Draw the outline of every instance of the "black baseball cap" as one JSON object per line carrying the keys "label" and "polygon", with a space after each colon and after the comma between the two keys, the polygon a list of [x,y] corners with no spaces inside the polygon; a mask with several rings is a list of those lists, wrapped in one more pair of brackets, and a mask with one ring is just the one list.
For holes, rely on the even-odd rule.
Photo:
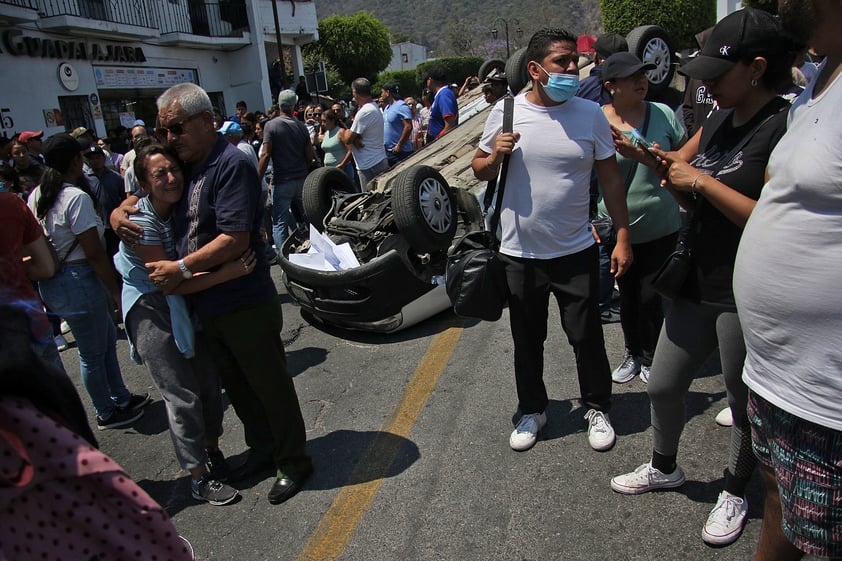
{"label": "black baseball cap", "polygon": [[628,44],[626,40],[623,36],[616,33],[606,33],[598,36],[592,47],[601,58],[605,59],[618,52],[628,52],[629,50]]}
{"label": "black baseball cap", "polygon": [[628,77],[641,70],[651,70],[656,68],[656,65],[652,63],[644,63],[633,54],[629,52],[619,52],[608,57],[602,65],[600,77],[604,81],[620,79]]}
{"label": "black baseball cap", "polygon": [[42,152],[46,165],[56,169],[63,173],[67,172],[72,161],[80,155],[82,148],[78,141],[70,135],[65,133],[60,133],[50,137],[43,143]]}
{"label": "black baseball cap", "polygon": [[763,10],[751,8],[746,8],[730,14],[718,22],[710,33],[698,55],[678,69],[680,73],[699,80],[713,80],[729,70],[739,61],[748,57],[780,53],[788,48],[790,42],[784,38],[779,18]]}

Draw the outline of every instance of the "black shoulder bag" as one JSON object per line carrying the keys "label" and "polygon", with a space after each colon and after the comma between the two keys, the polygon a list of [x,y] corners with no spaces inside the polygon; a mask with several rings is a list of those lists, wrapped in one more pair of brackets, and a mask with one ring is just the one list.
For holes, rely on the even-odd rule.
{"label": "black shoulder bag", "polygon": [[[665,298],[674,299],[679,296],[692,270],[692,250],[693,240],[695,236],[697,207],[690,218],[686,227],[687,236],[680,236],[675,250],[665,261],[653,277],[652,284],[655,291]],[[709,175],[715,177],[724,166],[734,158],[745,146],[763,125],[771,119],[777,113],[773,113],[764,119],[747,134],[741,140],[725,157],[720,160]]]}
{"label": "black shoulder bag", "polygon": [[[505,267],[498,254],[499,243],[497,233],[510,155],[506,155],[503,160],[500,177],[496,182],[497,200],[490,222],[489,229],[470,232],[464,235],[455,242],[448,252],[445,276],[446,291],[453,305],[455,313],[461,316],[491,321],[500,319],[508,298],[508,289],[505,272]],[[514,99],[507,97],[504,100],[503,133],[512,132],[513,112]],[[496,187],[490,181],[488,189],[493,191]],[[486,193],[486,201],[492,198]]]}

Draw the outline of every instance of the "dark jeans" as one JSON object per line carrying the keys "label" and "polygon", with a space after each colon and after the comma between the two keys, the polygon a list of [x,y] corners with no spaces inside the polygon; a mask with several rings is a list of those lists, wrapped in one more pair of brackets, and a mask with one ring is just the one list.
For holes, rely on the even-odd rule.
{"label": "dark jeans", "polygon": [[661,296],[652,288],[652,280],[658,270],[675,248],[677,239],[677,232],[649,242],[632,245],[634,263],[625,274],[617,279],[621,297],[621,323],[626,347],[632,356],[639,357],[641,364],[651,366],[663,319],[663,302]]}
{"label": "dark jeans", "polygon": [[397,154],[388,149],[387,148],[386,153],[388,162],[390,168],[394,167],[396,164],[410,156],[414,152],[408,151],[397,153]]}
{"label": "dark jeans", "polygon": [[305,452],[305,427],[293,381],[287,370],[284,346],[281,338],[282,318],[279,298],[275,297],[251,307],[242,308],[221,316],[202,319],[212,356],[218,368],[223,385],[238,416],[243,421],[246,444],[261,456],[271,456],[280,473],[294,478],[307,476],[312,470],[312,462]]}
{"label": "dark jeans", "polygon": [[514,346],[515,372],[520,411],[525,414],[545,411],[548,403],[547,391],[543,380],[544,344],[547,334],[549,295],[554,294],[559,307],[562,327],[575,353],[581,401],[588,408],[609,411],[612,387],[610,367],[606,355],[597,299],[598,283],[598,247],[594,245],[578,253],[548,260],[526,259],[500,255],[505,264],[510,295],[509,300],[510,322]]}

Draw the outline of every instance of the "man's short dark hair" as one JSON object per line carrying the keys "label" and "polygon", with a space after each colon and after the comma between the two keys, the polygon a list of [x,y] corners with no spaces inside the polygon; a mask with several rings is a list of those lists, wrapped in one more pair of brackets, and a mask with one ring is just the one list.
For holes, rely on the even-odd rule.
{"label": "man's short dark hair", "polygon": [[238,108],[240,107],[247,108],[247,105],[245,101],[243,100],[236,102],[236,107]]}
{"label": "man's short dark hair", "polygon": [[447,82],[446,74],[444,68],[438,65],[430,68],[427,72],[427,78],[432,79],[435,83],[443,84]]}
{"label": "man's short dark hair", "polygon": [[551,45],[559,41],[572,42],[575,46],[577,43],[577,36],[562,28],[543,28],[535,33],[531,38],[528,44],[526,54],[526,60],[540,62],[549,54]]}
{"label": "man's short dark hair", "polygon": [[364,78],[356,78],[351,84],[352,91],[353,91],[362,96],[371,96],[371,83],[368,79]]}

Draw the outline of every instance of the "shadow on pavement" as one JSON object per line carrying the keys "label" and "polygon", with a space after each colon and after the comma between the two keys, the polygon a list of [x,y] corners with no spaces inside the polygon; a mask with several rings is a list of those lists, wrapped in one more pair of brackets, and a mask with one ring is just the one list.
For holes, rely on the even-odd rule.
{"label": "shadow on pavement", "polygon": [[288,373],[293,378],[304,372],[309,368],[325,362],[328,353],[326,349],[314,347],[307,347],[286,352],[287,366]]}
{"label": "shadow on pavement", "polygon": [[[618,393],[613,396],[610,417],[612,425],[618,435],[626,436],[646,431],[650,425],[650,402],[645,390],[637,392]],[[547,424],[542,431],[543,440],[551,440],[573,434],[586,432],[587,426],[584,416],[587,410],[579,405],[578,400],[550,400],[546,410],[547,416]],[[708,393],[690,391],[686,398],[686,416],[688,420],[697,416],[710,413],[710,407],[715,403],[725,398],[725,392]],[[514,426],[519,418],[519,414],[515,413],[512,421]]]}
{"label": "shadow on pavement", "polygon": [[353,485],[398,475],[407,469],[420,458],[420,451],[415,443],[401,436],[386,432],[376,431],[337,430],[307,442],[307,450],[313,459],[315,471],[305,487],[311,489],[333,489],[348,485]]}

